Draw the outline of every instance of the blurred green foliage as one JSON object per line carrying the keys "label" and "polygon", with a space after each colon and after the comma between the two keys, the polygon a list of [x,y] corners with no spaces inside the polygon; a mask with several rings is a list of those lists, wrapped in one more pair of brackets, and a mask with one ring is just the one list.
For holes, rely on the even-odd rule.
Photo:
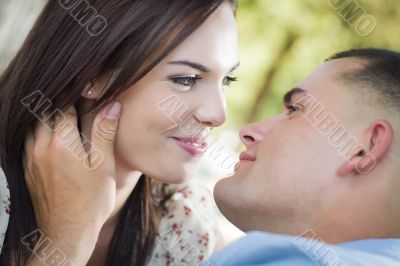
{"label": "blurred green foliage", "polygon": [[[237,74],[240,80],[227,91],[228,103],[228,118],[224,128],[236,129],[246,123],[258,121],[274,115],[282,111],[282,95],[299,81],[308,75],[328,57],[336,52],[352,48],[369,47],[379,47],[399,50],[400,41],[397,36],[399,21],[400,9],[399,0],[364,0],[350,1],[347,6],[343,5],[342,9],[334,9],[341,3],[349,0],[296,0],[283,0],[279,1],[267,0],[242,0],[237,16],[239,33],[239,53],[241,64]],[[376,22],[376,28],[368,35],[363,37],[358,34],[354,26],[343,18],[347,14],[349,19],[358,4],[364,11],[365,15],[370,15]],[[354,13],[353,22],[358,18],[362,19],[361,13]]]}

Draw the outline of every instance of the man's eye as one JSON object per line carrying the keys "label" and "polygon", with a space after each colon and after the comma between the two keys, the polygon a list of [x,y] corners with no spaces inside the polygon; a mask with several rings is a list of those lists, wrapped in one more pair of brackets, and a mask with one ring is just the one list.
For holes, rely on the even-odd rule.
{"label": "man's eye", "polygon": [[238,81],[238,78],[236,77],[229,76],[225,77],[225,78],[223,82],[223,86],[230,86],[232,82],[234,82]]}
{"label": "man's eye", "polygon": [[296,105],[287,105],[286,107],[288,111],[288,113],[289,115],[295,112],[301,111],[301,107]]}
{"label": "man's eye", "polygon": [[173,77],[169,78],[173,83],[184,86],[189,87],[191,87],[195,85],[197,80],[200,80],[201,78],[197,76],[189,76],[185,77]]}

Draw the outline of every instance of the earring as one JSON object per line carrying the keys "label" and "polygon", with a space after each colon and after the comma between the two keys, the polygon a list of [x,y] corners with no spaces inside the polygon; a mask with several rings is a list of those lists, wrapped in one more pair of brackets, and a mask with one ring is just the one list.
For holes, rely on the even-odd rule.
{"label": "earring", "polygon": [[89,96],[93,94],[93,90],[92,89],[94,85],[94,81],[93,79],[89,81],[89,83],[85,89],[86,91],[87,89],[86,95]]}

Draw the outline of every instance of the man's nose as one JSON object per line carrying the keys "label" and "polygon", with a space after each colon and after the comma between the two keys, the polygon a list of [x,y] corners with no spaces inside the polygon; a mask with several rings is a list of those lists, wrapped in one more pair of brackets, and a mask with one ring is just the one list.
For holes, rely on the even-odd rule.
{"label": "man's nose", "polygon": [[247,147],[251,146],[263,140],[263,136],[262,132],[258,129],[258,124],[249,124],[242,128],[239,133],[240,137],[240,138],[245,145]]}
{"label": "man's nose", "polygon": [[266,137],[268,133],[273,126],[276,122],[277,119],[280,119],[277,117],[273,117],[275,118],[270,119],[257,123],[249,124],[245,126],[240,130],[239,134],[242,141],[246,146],[246,147],[250,147],[255,145],[263,141]]}

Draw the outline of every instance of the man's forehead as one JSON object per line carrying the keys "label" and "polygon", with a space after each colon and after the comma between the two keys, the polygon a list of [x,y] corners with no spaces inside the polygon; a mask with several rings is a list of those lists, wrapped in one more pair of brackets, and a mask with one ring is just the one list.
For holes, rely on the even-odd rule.
{"label": "man's forehead", "polygon": [[366,61],[362,59],[354,58],[341,58],[333,60],[326,62],[320,66],[310,75],[305,79],[316,80],[325,80],[329,81],[329,80],[333,81],[344,74],[354,72],[355,70],[363,68],[365,65]]}
{"label": "man's forehead", "polygon": [[345,74],[350,73],[365,66],[365,60],[354,58],[342,58],[329,61],[323,64],[319,67],[307,77],[296,84],[295,87],[300,88],[308,92],[313,93],[318,93],[323,90],[325,94],[329,91],[338,89],[344,85],[340,81],[340,77]]}
{"label": "man's forehead", "polygon": [[340,59],[329,61],[323,64],[307,77],[298,83],[284,95],[283,100],[284,104],[301,101],[304,97],[312,97],[321,104],[336,105],[340,102],[347,101],[344,99],[348,98],[347,90],[344,89],[344,83],[340,81],[340,77],[347,73],[349,73],[363,66],[364,61],[352,58],[347,58],[343,59]]}

